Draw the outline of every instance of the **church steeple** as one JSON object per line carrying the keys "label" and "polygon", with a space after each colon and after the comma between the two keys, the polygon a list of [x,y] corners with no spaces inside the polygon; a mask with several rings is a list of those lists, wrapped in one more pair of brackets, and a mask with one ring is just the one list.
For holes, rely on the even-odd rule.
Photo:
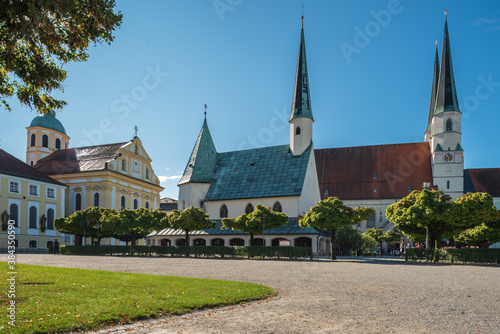
{"label": "church steeple", "polygon": [[211,181],[212,175],[215,168],[217,152],[208,127],[206,116],[206,110],[205,112],[205,117],[202,128],[200,132],[182,177],[178,184],[180,185],[186,183],[207,183]]}
{"label": "church steeple", "polygon": [[446,16],[445,22],[442,51],[441,60],[441,65],[439,75],[439,80],[437,92],[435,114],[438,114],[447,111],[453,111],[460,112],[458,103],[453,70],[451,54],[450,41],[448,31],[447,18]]}
{"label": "church steeple", "polygon": [[301,34],[300,39],[298,59],[296,71],[295,83],[293,97],[291,113],[289,120],[290,126],[290,148],[294,156],[299,156],[312,144],[312,125],[314,121],[311,108],[311,103],[308,78],[307,67],[305,44],[303,21],[303,15],[302,17]]}
{"label": "church steeple", "polygon": [[309,86],[307,68],[306,54],[304,33],[303,24],[303,15],[302,18],[301,35],[300,39],[298,59],[296,73],[294,90],[291,113],[289,121],[293,119],[303,117],[312,119],[314,121],[311,107]]}
{"label": "church steeple", "polygon": [[438,86],[440,68],[439,67],[439,59],[438,55],[437,40],[436,42],[435,59],[434,64],[434,68],[432,84],[431,93],[430,104],[429,108],[428,121],[425,134],[425,141],[429,142],[430,138],[432,129],[432,119],[434,115],[436,106],[436,98]]}

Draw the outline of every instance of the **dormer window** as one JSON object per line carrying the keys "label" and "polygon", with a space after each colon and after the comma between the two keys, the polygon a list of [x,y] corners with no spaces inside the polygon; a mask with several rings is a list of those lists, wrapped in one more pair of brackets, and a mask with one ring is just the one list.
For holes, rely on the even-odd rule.
{"label": "dormer window", "polygon": [[300,135],[301,134],[301,130],[300,127],[297,127],[295,133],[295,135]]}

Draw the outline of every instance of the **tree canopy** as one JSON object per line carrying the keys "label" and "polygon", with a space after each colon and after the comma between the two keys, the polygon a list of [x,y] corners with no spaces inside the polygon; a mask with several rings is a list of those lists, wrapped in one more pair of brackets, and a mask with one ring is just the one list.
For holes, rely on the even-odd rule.
{"label": "tree canopy", "polygon": [[161,214],[165,214],[158,211],[152,211],[144,208],[140,208],[136,210],[124,209],[108,216],[103,215],[102,221],[107,221],[114,226],[114,236],[122,241],[128,242],[130,241],[132,245],[135,245],[137,239],[143,238],[147,235],[155,230],[159,230],[162,229],[161,220]]}
{"label": "tree canopy", "polygon": [[275,212],[268,208],[260,204],[255,207],[254,211],[248,214],[243,214],[234,219],[235,218],[226,218],[222,220],[222,228],[225,229],[239,230],[250,234],[251,245],[253,245],[254,234],[263,234],[264,224],[264,218],[265,220],[265,229],[277,228],[288,223],[288,217],[286,214],[279,212]]}
{"label": "tree canopy", "polygon": [[5,98],[15,96],[21,103],[42,113],[49,113],[57,109],[61,109],[66,103],[53,97],[51,92],[61,89],[67,74],[61,66],[74,61],[85,61],[88,57],[88,48],[90,43],[111,43],[114,38],[112,32],[121,25],[122,14],[114,12],[115,0],[68,0],[64,1],[38,0],[13,1],[3,0],[0,6],[0,93],[1,103],[10,111],[10,107]]}
{"label": "tree canopy", "polygon": [[333,242],[336,237],[335,235],[337,230],[345,226],[357,224],[366,219],[371,215],[374,214],[373,208],[363,207],[352,208],[343,204],[343,202],[336,197],[330,197],[316,203],[316,205],[299,220],[299,226],[303,228],[308,227],[314,227],[323,230],[332,232],[331,255],[331,259],[336,260],[336,255],[333,248]]}
{"label": "tree canopy", "polygon": [[193,231],[206,229],[215,228],[216,224],[215,222],[209,220],[209,216],[201,209],[193,206],[190,207],[182,211],[178,210],[174,210],[171,214],[168,219],[169,226],[174,229],[179,230],[185,231],[186,245],[189,245],[189,233]]}
{"label": "tree canopy", "polygon": [[77,235],[85,235],[86,237],[97,238],[107,237],[112,235],[114,231],[114,225],[101,221],[101,218],[104,212],[115,212],[115,210],[111,209],[96,207],[91,207],[80,211],[75,211],[73,214],[66,218],[57,218],[55,221],[55,227],[59,232]]}
{"label": "tree canopy", "polygon": [[461,233],[455,237],[455,240],[471,245],[483,248],[487,248],[491,245],[497,242],[500,242],[500,218],[495,221],[482,223],[472,228],[466,230]]}
{"label": "tree canopy", "polygon": [[363,238],[362,233],[357,230],[357,229],[350,226],[346,226],[340,229],[336,234],[335,242],[339,245],[343,247],[342,248],[347,250],[352,249],[356,249],[359,247],[363,247],[364,242]]}

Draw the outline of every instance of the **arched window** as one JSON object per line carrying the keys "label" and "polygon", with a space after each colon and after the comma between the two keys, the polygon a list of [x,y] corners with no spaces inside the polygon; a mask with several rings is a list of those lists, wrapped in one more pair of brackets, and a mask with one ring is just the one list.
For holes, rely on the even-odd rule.
{"label": "arched window", "polygon": [[277,201],[274,205],[273,207],[273,211],[278,212],[282,212],[282,207],[280,203],[280,202]]}
{"label": "arched window", "polygon": [[371,228],[375,227],[375,223],[376,217],[374,213],[372,216],[371,214],[367,220],[367,228]]}
{"label": "arched window", "polygon": [[47,229],[53,230],[54,228],[54,210],[51,208],[47,210]]}
{"label": "arched window", "polygon": [[138,154],[138,145],[136,145],[138,144],[134,145],[134,153],[137,154]]}
{"label": "arched window", "polygon": [[124,158],[122,161],[122,170],[125,171],[126,171],[126,162]]}
{"label": "arched window", "polygon": [[9,219],[14,221],[15,222],[14,225],[15,227],[19,227],[18,216],[19,218],[19,209],[17,204],[11,204],[10,206],[10,210]]}
{"label": "arched window", "polygon": [[149,179],[149,170],[150,169],[146,168],[145,175],[146,179]]}
{"label": "arched window", "polygon": [[99,207],[100,205],[100,195],[97,191],[94,195],[94,207]]}
{"label": "arched window", "polygon": [[220,218],[227,218],[228,216],[228,209],[226,205],[224,204],[223,204],[220,209]]}
{"label": "arched window", "polygon": [[295,133],[295,135],[300,135],[301,134],[301,130],[300,127],[297,127]]}
{"label": "arched window", "polygon": [[245,213],[248,214],[254,211],[254,208],[252,204],[250,202],[246,207],[245,209]]}
{"label": "arched window", "polygon": [[29,210],[29,228],[37,228],[37,209],[35,206],[31,206]]}
{"label": "arched window", "polygon": [[448,179],[447,184],[447,189],[450,189],[450,182]]}
{"label": "arched window", "polygon": [[32,160],[30,163],[31,167],[33,167],[34,163]]}
{"label": "arched window", "polygon": [[139,205],[138,204],[138,200],[136,199],[134,199],[134,210],[138,209]]}
{"label": "arched window", "polygon": [[121,208],[122,210],[125,209],[126,205],[126,200],[125,196],[121,196]]}
{"label": "arched window", "polygon": [[46,147],[47,149],[48,145],[48,139],[49,139],[47,135],[43,135],[42,138],[42,147]]}
{"label": "arched window", "polygon": [[30,146],[36,146],[36,135],[34,134],[31,135]]}
{"label": "arched window", "polygon": [[77,193],[75,197],[75,211],[80,211],[82,208],[82,195],[79,193]]}
{"label": "arched window", "polygon": [[450,119],[449,118],[446,122],[446,131],[452,131],[452,120]]}
{"label": "arched window", "polygon": [[149,202],[145,202],[145,208],[148,209],[149,209]]}
{"label": "arched window", "polygon": [[55,143],[55,148],[57,149],[61,149],[61,140],[58,138],[56,138]]}

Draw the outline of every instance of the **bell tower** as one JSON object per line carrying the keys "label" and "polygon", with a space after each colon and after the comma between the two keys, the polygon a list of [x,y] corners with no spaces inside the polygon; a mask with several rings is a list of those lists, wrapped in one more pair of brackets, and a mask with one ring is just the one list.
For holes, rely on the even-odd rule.
{"label": "bell tower", "polygon": [[303,15],[302,17],[301,34],[299,48],[298,60],[296,72],[294,91],[291,114],[289,119],[290,127],[290,148],[294,156],[299,156],[312,144],[312,126],[314,121],[312,113],[309,87],[307,69],[306,53],[305,44],[303,24]]}
{"label": "bell tower", "polygon": [[439,78],[435,98],[435,106],[430,125],[430,136],[429,140],[432,157],[432,168],[434,185],[454,198],[461,196],[463,193],[464,181],[463,177],[464,169],[464,161],[463,150],[461,146],[461,112],[458,103],[453,70],[449,35],[448,30],[447,17],[445,23]]}
{"label": "bell tower", "polygon": [[70,138],[66,133],[65,129],[61,123],[56,117],[55,112],[50,112],[52,113],[37,116],[32,121],[29,127],[27,127],[27,140],[26,163],[32,166],[36,164],[41,159],[60,149],[67,149],[69,146],[69,140]]}

